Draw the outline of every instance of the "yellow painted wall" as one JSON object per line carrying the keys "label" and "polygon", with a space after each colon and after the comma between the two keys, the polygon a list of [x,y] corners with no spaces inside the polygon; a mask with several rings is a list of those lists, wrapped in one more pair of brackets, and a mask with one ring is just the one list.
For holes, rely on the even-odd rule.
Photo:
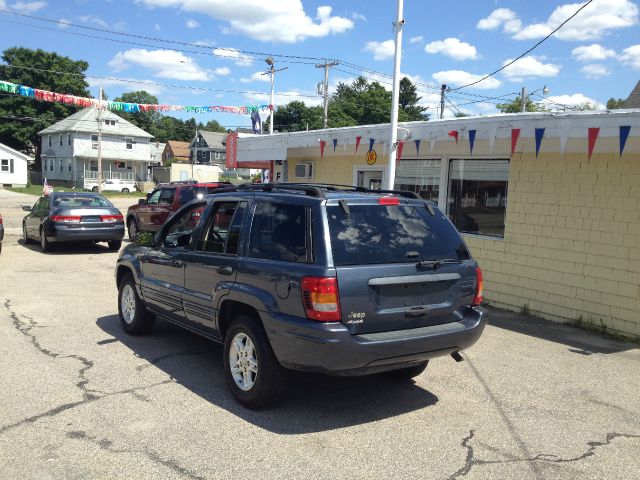
{"label": "yellow painted wall", "polygon": [[[517,153],[511,158],[506,223],[504,240],[465,234],[465,239],[484,272],[485,280],[485,298],[492,304],[515,310],[527,309],[536,315],[564,322],[582,320],[629,335],[640,336],[640,153],[626,153],[620,159],[617,152],[617,139],[601,139],[592,158],[587,160],[585,139],[570,139],[567,145],[571,151],[580,151],[583,143],[585,152],[559,154],[559,139],[548,139],[536,159],[534,153]],[[361,144],[358,155],[353,155],[353,145],[341,152],[340,146],[335,154],[329,144],[321,161],[317,149],[297,149],[289,152],[289,181],[295,181],[295,163],[306,160],[315,160],[315,182],[353,184],[353,165],[366,165],[365,155],[368,145]],[[466,145],[452,145],[449,141],[444,148],[435,148],[433,155],[453,154],[463,158],[470,158]],[[508,155],[495,154],[496,158],[508,158],[509,146],[508,141],[498,141],[493,149]],[[639,139],[630,137],[627,150],[637,152]],[[375,147],[379,154],[377,165],[384,167],[386,160],[379,145]],[[479,141],[478,152],[487,154],[490,147]],[[431,153],[427,143],[420,150],[426,154]],[[531,152],[533,144],[523,150]],[[533,138],[522,141],[532,143]]]}

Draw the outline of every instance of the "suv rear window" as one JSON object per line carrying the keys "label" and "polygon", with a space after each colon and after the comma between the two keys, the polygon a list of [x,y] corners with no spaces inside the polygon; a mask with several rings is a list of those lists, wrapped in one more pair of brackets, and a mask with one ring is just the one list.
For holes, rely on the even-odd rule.
{"label": "suv rear window", "polygon": [[383,206],[383,205],[348,205],[349,214],[340,206],[328,206],[327,211],[333,257],[335,266],[351,265],[413,262],[425,260],[441,260],[446,259],[465,260],[471,257],[459,234],[447,219],[438,210],[433,217],[424,206],[416,205]]}

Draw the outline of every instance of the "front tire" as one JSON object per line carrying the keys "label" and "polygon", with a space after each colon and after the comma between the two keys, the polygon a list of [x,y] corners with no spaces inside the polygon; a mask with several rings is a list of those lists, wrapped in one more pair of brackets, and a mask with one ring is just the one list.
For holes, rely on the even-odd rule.
{"label": "front tire", "polygon": [[108,244],[108,248],[113,251],[119,251],[121,247],[122,243],[122,241],[109,241]]}
{"label": "front tire", "polygon": [[272,404],[282,397],[286,389],[287,372],[280,364],[274,354],[262,325],[253,317],[246,315],[239,315],[230,326],[225,337],[223,357],[225,376],[232,393],[239,402],[250,409],[257,409],[264,408]]}
{"label": "front tire", "polygon": [[127,273],[122,279],[119,285],[118,294],[118,310],[121,324],[126,333],[136,336],[146,334],[152,329],[155,319],[155,317],[147,311],[142,301],[139,297],[137,293],[134,279],[131,273]]}
{"label": "front tire", "polygon": [[128,222],[127,224],[128,228],[128,234],[130,241],[135,242],[137,237],[139,233],[139,228],[137,223],[135,219],[131,218]]}
{"label": "front tire", "polygon": [[388,375],[394,378],[401,380],[409,380],[418,376],[424,372],[428,365],[429,361],[427,360],[418,364],[400,369],[387,372]]}
{"label": "front tire", "polygon": [[23,234],[23,238],[22,236],[23,242],[23,244],[27,244],[31,243],[31,240],[27,233],[27,230],[26,225],[24,222],[22,226]]}
{"label": "front tire", "polygon": [[49,252],[51,249],[51,243],[47,240],[45,232],[43,227],[41,227],[40,230],[40,245],[42,252]]}

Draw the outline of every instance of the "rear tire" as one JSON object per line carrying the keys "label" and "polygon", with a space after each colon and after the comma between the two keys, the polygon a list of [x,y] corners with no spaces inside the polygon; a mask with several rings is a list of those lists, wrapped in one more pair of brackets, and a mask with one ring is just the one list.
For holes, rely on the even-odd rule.
{"label": "rear tire", "polygon": [[139,233],[139,228],[137,222],[134,218],[131,218],[128,222],[127,224],[128,228],[128,234],[130,241],[135,242],[137,237]]}
{"label": "rear tire", "polygon": [[109,249],[115,251],[119,251],[121,247],[122,243],[122,241],[109,241],[108,244]]}
{"label": "rear tire", "polygon": [[92,186],[92,192],[98,192],[99,190],[98,186],[94,186],[93,188]]}
{"label": "rear tire", "polygon": [[43,227],[41,227],[40,230],[40,246],[42,251],[45,252],[49,252],[51,249],[51,243],[47,240],[45,232]]}
{"label": "rear tire", "polygon": [[127,188],[124,188],[120,191],[123,193],[128,193],[131,191]]}
{"label": "rear tire", "polygon": [[137,293],[134,279],[131,273],[127,273],[120,282],[118,290],[118,310],[121,324],[126,333],[135,336],[146,334],[151,330],[155,321],[155,317],[147,311],[144,304]]}
{"label": "rear tire", "polygon": [[246,315],[240,315],[231,324],[226,334],[223,352],[223,357],[225,376],[230,389],[235,398],[244,406],[251,409],[259,409],[267,407],[280,399],[286,390],[287,372],[280,364],[274,354],[264,329],[256,318]]}
{"label": "rear tire", "polygon": [[418,376],[424,372],[428,365],[429,361],[427,360],[413,366],[407,367],[400,369],[387,372],[388,375],[394,378],[401,380],[408,380]]}

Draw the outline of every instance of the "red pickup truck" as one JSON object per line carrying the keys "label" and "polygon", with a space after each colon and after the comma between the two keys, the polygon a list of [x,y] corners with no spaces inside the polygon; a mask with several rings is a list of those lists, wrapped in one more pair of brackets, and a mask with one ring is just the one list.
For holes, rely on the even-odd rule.
{"label": "red pickup truck", "polygon": [[127,212],[126,221],[129,238],[134,241],[139,232],[143,231],[154,232],[158,231],[171,214],[185,204],[198,196],[214,193],[220,189],[232,187],[231,182],[209,182],[205,183],[187,182],[173,182],[168,184],[160,184],[144,199],[140,199],[138,203],[129,207]]}

